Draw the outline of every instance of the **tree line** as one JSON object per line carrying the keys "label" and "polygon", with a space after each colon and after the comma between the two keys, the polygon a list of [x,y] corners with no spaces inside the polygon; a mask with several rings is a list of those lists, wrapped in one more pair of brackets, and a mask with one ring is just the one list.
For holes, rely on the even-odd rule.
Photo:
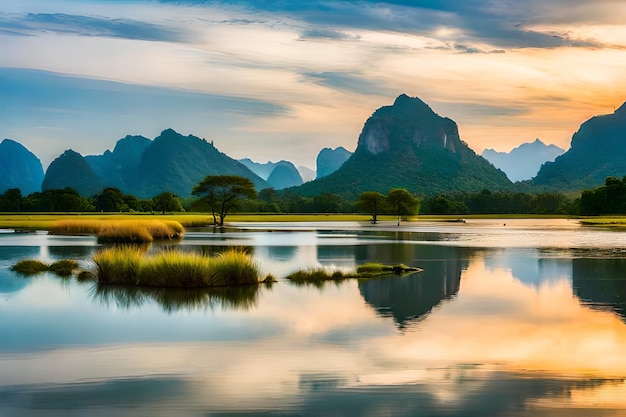
{"label": "tree line", "polygon": [[141,199],[123,192],[116,188],[109,187],[88,198],[81,196],[76,190],[69,188],[36,192],[24,197],[19,189],[9,189],[0,195],[0,212],[158,212],[207,211],[212,212],[216,224],[223,223],[223,219],[232,211],[263,213],[364,213],[372,215],[373,223],[380,214],[397,215],[399,219],[409,215],[418,214],[465,215],[470,214],[548,214],[593,215],[626,213],[626,178],[608,177],[602,186],[589,190],[585,190],[579,198],[571,198],[562,193],[550,192],[533,194],[503,191],[460,192],[423,197],[414,195],[403,188],[392,189],[387,194],[371,191],[362,192],[356,200],[345,199],[339,195],[327,192],[311,197],[302,196],[290,190],[277,191],[271,188],[265,189],[257,193],[252,183],[246,178],[228,175],[207,177],[194,187],[191,198],[184,199],[171,192],[165,192],[148,199]]}

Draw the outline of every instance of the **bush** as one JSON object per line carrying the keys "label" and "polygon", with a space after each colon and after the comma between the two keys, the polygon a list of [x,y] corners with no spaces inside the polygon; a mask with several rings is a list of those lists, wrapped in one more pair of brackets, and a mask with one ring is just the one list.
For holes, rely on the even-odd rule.
{"label": "bush", "polygon": [[48,271],[49,267],[46,263],[38,260],[21,260],[14,265],[11,269],[16,272],[29,275]]}
{"label": "bush", "polygon": [[68,276],[72,274],[72,272],[78,268],[78,262],[74,260],[59,260],[50,265],[49,269],[50,271],[62,276]]}

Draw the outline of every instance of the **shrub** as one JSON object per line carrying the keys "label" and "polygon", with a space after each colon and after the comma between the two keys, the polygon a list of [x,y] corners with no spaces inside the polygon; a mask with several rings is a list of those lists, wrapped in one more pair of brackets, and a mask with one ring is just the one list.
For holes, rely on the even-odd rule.
{"label": "shrub", "polygon": [[48,271],[49,267],[46,263],[38,260],[21,260],[14,265],[11,269],[16,272],[29,275],[43,272]]}
{"label": "shrub", "polygon": [[74,260],[59,260],[50,265],[49,269],[50,271],[62,276],[68,276],[72,274],[72,272],[78,268],[78,262]]}

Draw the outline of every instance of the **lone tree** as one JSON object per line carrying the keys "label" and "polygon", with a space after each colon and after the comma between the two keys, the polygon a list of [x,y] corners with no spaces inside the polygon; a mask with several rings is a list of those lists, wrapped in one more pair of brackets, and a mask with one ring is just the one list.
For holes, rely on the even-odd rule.
{"label": "lone tree", "polygon": [[163,215],[166,212],[180,212],[184,211],[181,200],[176,194],[169,192],[164,192],[152,198],[152,201],[155,209],[162,212]]}
{"label": "lone tree", "polygon": [[415,197],[407,190],[403,188],[396,188],[389,191],[386,197],[386,201],[389,206],[398,217],[398,227],[402,218],[407,215],[416,213],[419,209],[420,204],[420,200]]}
{"label": "lone tree", "polygon": [[360,194],[357,203],[358,207],[365,211],[372,214],[372,223],[377,223],[377,216],[379,212],[382,208],[385,203],[385,196],[379,192],[367,191]]}
{"label": "lone tree", "polygon": [[[232,175],[223,175],[219,176],[208,176],[192,189],[192,195],[200,196],[208,205],[212,212],[214,223],[221,227],[224,225],[224,220],[231,209],[236,208],[239,202],[244,199],[254,199],[257,195],[254,185],[248,178]],[[216,216],[219,215],[219,224],[218,222]]]}

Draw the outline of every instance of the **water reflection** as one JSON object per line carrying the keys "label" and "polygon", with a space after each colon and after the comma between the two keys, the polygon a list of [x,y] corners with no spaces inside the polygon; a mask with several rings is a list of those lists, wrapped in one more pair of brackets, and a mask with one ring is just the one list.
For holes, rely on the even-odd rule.
{"label": "water reflection", "polygon": [[[147,289],[91,286],[70,281],[62,286],[59,280],[46,274],[29,281],[29,286],[0,296],[0,415],[39,415],[216,416],[222,415],[451,416],[554,416],[621,415],[626,408],[626,362],[622,359],[626,338],[624,311],[626,260],[613,250],[610,259],[577,259],[579,252],[564,248],[539,249],[545,229],[530,237],[527,228],[511,231],[501,226],[489,228],[489,233],[500,233],[495,249],[481,241],[465,247],[414,241],[425,237],[412,231],[278,232],[223,233],[213,237],[198,235],[182,242],[182,249],[216,253],[232,242],[247,248],[277,277],[291,269],[323,265],[351,268],[364,262],[403,263],[425,269],[421,274],[362,281],[354,280],[327,284],[320,289],[278,282],[271,291],[236,288],[234,293]],[[511,236],[524,237],[524,245],[503,246]],[[0,248],[0,258],[20,256]],[[602,233],[591,237],[598,242],[606,236]],[[476,237],[483,232],[470,224]],[[540,242],[529,248],[527,242]]]}
{"label": "water reflection", "polygon": [[392,279],[386,278],[363,280],[358,283],[359,290],[365,301],[373,307],[383,316],[391,316],[402,330],[408,323],[421,320],[435,307],[443,301],[451,298],[457,294],[460,288],[461,272],[463,267],[462,262],[453,260],[432,265],[422,273],[408,275]]}
{"label": "water reflection", "polygon": [[572,260],[573,270],[572,278],[574,294],[584,302],[595,308],[603,310],[608,308],[621,316],[622,320],[626,321],[626,259],[593,259],[576,259]]}
{"label": "water reflection", "polygon": [[246,311],[256,307],[260,286],[242,286],[222,288],[202,289],[179,289],[105,285],[95,284],[90,291],[90,297],[99,304],[108,307],[112,305],[126,310],[139,309],[147,303],[157,303],[163,311],[169,314],[180,311],[206,310],[223,309]]}

